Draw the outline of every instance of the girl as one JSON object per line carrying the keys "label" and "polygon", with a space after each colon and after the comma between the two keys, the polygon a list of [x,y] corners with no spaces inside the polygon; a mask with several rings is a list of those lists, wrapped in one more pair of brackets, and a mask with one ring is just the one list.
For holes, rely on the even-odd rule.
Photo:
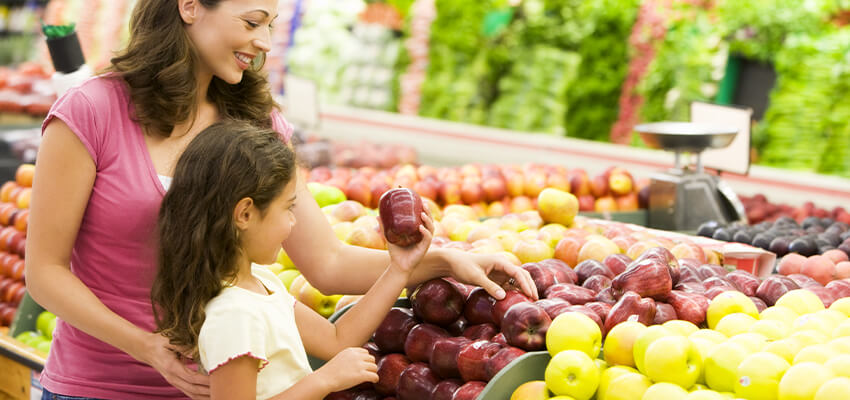
{"label": "girl", "polygon": [[[205,399],[209,394],[208,378],[180,363],[165,337],[156,334],[150,301],[151,284],[156,270],[155,227],[160,204],[177,161],[188,143],[203,129],[220,120],[238,119],[278,131],[287,142],[292,130],[276,107],[260,69],[264,53],[271,50],[270,33],[279,6],[277,0],[136,0],[127,47],[113,57],[110,71],[73,88],[55,103],[44,122],[35,175],[27,238],[26,277],[28,293],[40,304],[61,318],[41,378],[46,400],[64,396],[116,399],[153,400],[182,398]],[[347,245],[338,240],[303,182],[298,179],[295,190],[300,200],[292,211],[300,222],[282,246],[313,286],[326,293],[362,294],[372,286],[390,260],[388,252]],[[451,275],[463,282],[482,286],[496,298],[504,296],[499,285],[513,278],[528,295],[537,295],[528,273],[500,256],[466,253],[457,250],[433,248],[410,278],[409,286],[437,276]]]}
{"label": "girl", "polygon": [[[172,344],[192,355],[210,375],[211,399],[322,399],[329,393],[378,379],[374,358],[361,346],[368,340],[394,302],[429,247],[433,226],[429,217],[423,212],[422,241],[405,249],[390,245],[390,262],[376,282],[362,299],[334,324],[293,299],[272,272],[259,264],[272,264],[296,222],[293,210],[301,198],[295,194],[296,172],[293,153],[272,130],[256,128],[246,123],[232,122],[215,124],[201,132],[189,145],[178,161],[171,187],[163,200],[159,216],[159,268],[151,293],[158,329]],[[330,362],[313,373],[308,365],[305,351]]]}

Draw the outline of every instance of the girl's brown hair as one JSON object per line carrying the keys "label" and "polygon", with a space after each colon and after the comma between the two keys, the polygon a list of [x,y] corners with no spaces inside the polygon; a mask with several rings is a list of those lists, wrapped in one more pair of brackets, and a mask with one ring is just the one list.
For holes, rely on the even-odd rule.
{"label": "girl's brown hair", "polygon": [[238,272],[237,260],[241,251],[237,228],[233,220],[233,209],[242,198],[250,198],[263,216],[269,205],[295,177],[295,157],[293,151],[283,143],[277,133],[269,129],[255,127],[245,122],[232,121],[213,124],[192,140],[178,161],[172,183],[162,202],[158,220],[158,268],[151,293],[154,315],[159,332],[169,338],[171,343],[189,352],[197,359],[197,340],[205,315],[204,310],[209,301],[219,294],[227,282],[232,282]]}
{"label": "girl's brown hair", "polygon": [[[194,120],[197,97],[197,81],[194,73],[196,64],[199,60],[179,13],[178,2],[174,0],[146,0],[137,2],[131,17],[129,42],[126,48],[113,58],[107,71],[116,72],[127,84],[134,107],[135,119],[149,132],[168,137],[176,124]],[[215,104],[220,118],[245,120],[262,127],[271,127],[270,113],[276,105],[271,95],[266,77],[259,71],[249,69],[244,71],[241,83],[232,85],[214,76],[207,94],[208,100]],[[221,0],[199,0],[203,6],[211,10],[218,6]]]}

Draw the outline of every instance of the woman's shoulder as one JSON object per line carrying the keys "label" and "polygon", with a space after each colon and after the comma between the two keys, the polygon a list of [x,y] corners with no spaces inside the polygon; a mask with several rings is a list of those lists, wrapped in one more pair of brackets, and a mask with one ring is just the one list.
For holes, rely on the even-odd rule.
{"label": "woman's shoulder", "polygon": [[67,95],[73,95],[84,96],[91,102],[99,105],[110,104],[114,105],[127,102],[128,98],[128,92],[126,84],[121,77],[113,73],[107,73],[91,77],[73,88],[69,89]]}

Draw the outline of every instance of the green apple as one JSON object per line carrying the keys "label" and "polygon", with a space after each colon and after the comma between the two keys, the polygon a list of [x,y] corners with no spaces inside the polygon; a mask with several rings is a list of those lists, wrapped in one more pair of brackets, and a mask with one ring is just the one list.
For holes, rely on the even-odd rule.
{"label": "green apple", "polygon": [[699,327],[691,322],[682,320],[675,319],[677,320],[669,320],[661,325],[665,327],[684,336],[688,336],[695,332],[699,331]]}
{"label": "green apple", "polygon": [[761,334],[752,332],[746,332],[734,336],[727,340],[727,342],[736,343],[740,344],[752,352],[757,352],[762,351],[769,342],[768,338]]}
{"label": "green apple", "polygon": [[664,382],[656,383],[649,387],[644,393],[641,400],[684,400],[688,395],[688,391],[675,384]]}
{"label": "green apple", "polygon": [[691,387],[696,383],[701,371],[703,362],[698,348],[686,337],[676,335],[658,338],[649,345],[644,356],[645,375],[655,382],[667,382],[676,384],[683,388]]}
{"label": "green apple", "polygon": [[773,320],[781,322],[786,325],[790,329],[793,325],[794,321],[799,317],[798,313],[792,309],[787,307],[774,305],[763,310],[760,314],[760,320]]}
{"label": "green apple", "polygon": [[576,399],[570,396],[555,396],[548,398],[548,400],[576,400]]}
{"label": "green apple", "polygon": [[605,400],[641,400],[648,389],[652,385],[652,381],[644,375],[637,373],[628,373],[617,377],[612,380],[607,388],[605,396]]}
{"label": "green apple", "polygon": [[584,314],[577,312],[567,312],[559,315],[552,321],[546,333],[546,345],[549,352],[553,357],[559,353],[566,350],[576,350],[584,352],[593,360],[598,357],[602,343],[602,337],[600,328],[592,319]]}
{"label": "green apple", "polygon": [[713,342],[717,344],[721,343],[727,340],[729,338],[727,336],[721,333],[714,330],[708,329],[701,329],[687,336],[691,339],[700,338],[708,340]]}
{"label": "green apple", "polygon": [[42,311],[38,316],[36,320],[36,328],[38,332],[45,336],[49,339],[52,338],[52,330],[50,329],[51,321],[53,321],[57,318],[56,315],[48,311]]}
{"label": "green apple", "polygon": [[343,191],[334,186],[326,185],[316,182],[308,182],[307,185],[308,189],[313,197],[319,205],[319,207],[323,207],[339,203],[346,200],[346,197]]}
{"label": "green apple", "polygon": [[554,394],[570,396],[578,400],[589,400],[596,392],[598,387],[600,374],[596,365],[586,353],[578,350],[564,350],[554,355],[545,369],[544,378],[547,386]]}
{"label": "green apple", "polygon": [[768,343],[764,348],[763,351],[770,352],[781,357],[790,363],[793,362],[794,358],[799,351],[803,348],[803,344],[798,340],[794,338],[785,338]]}
{"label": "green apple", "polygon": [[298,270],[294,269],[288,269],[284,270],[277,274],[278,278],[287,290],[288,291],[296,277],[300,276],[302,274]]}
{"label": "green apple", "polygon": [[806,400],[813,399],[816,393],[825,382],[835,377],[830,368],[820,364],[812,362],[805,362],[799,364],[793,365],[787,370],[780,380],[778,390],[778,400]]}
{"label": "green apple", "polygon": [[704,363],[706,384],[712,389],[719,391],[733,391],[737,375],[737,368],[741,361],[754,352],[737,343],[725,342],[715,346]]}
{"label": "green apple", "polygon": [[623,366],[613,366],[606,369],[601,373],[597,393],[597,400],[606,400],[607,388],[612,380],[624,374],[631,373],[639,374],[637,370],[631,367]]}
{"label": "green apple", "polygon": [[623,365],[635,367],[633,347],[638,335],[648,328],[645,325],[636,321],[625,321],[614,326],[606,336],[603,351],[605,361],[612,365]]}
{"label": "green apple", "polygon": [[[700,337],[690,338],[689,339],[697,348],[700,354],[702,361],[706,359],[710,353],[718,343],[716,343],[708,339]],[[705,369],[701,367],[700,374],[697,379],[698,384],[705,384]]]}
{"label": "green apple", "polygon": [[51,342],[48,338],[44,337],[42,337],[43,339],[34,346],[37,350],[45,354],[49,354],[51,347],[52,343]]}
{"label": "green apple", "polygon": [[734,385],[735,394],[749,400],[776,400],[779,382],[783,375],[790,365],[785,359],[775,354],[767,352],[758,352],[750,355],[743,359],[738,366],[737,371],[737,379]]}
{"label": "green apple", "polygon": [[677,334],[660,325],[654,325],[650,326],[638,335],[633,346],[633,357],[637,368],[640,372],[645,374],[646,372],[644,365],[644,358],[646,350],[652,342],[662,337],[677,335]]}
{"label": "green apple", "polygon": [[763,335],[770,340],[779,340],[787,337],[791,330],[783,322],[767,319],[762,319],[752,324],[749,329],[750,332],[758,333]]}
{"label": "green apple", "polygon": [[697,390],[689,393],[685,400],[727,400],[727,397],[715,391],[711,390]]}
{"label": "green apple", "polygon": [[815,395],[813,400],[850,399],[850,378],[844,377],[836,377],[824,383],[818,390]]}
{"label": "green apple", "polygon": [[794,365],[806,362],[813,362],[823,364],[836,354],[836,351],[830,346],[826,344],[816,344],[814,345],[810,345],[803,348],[796,354],[792,363]]}
{"label": "green apple", "polygon": [[297,268],[287,254],[282,248],[279,252],[277,259],[277,263],[283,266],[283,269],[297,269]]}
{"label": "green apple", "polygon": [[727,291],[717,295],[711,302],[708,307],[706,317],[709,328],[714,329],[719,321],[725,316],[734,313],[742,313],[747,314],[755,319],[759,318],[758,310],[752,300],[742,293],[737,291]]}
{"label": "green apple", "polygon": [[717,322],[713,329],[724,334],[725,335],[730,338],[738,334],[747,332],[750,328],[757,320],[756,318],[749,314],[738,312],[734,312],[724,316]]}
{"label": "green apple", "polygon": [[549,394],[549,390],[547,389],[545,381],[539,380],[534,380],[522,384],[515,389],[510,398],[510,400],[545,400],[550,399]]}
{"label": "green apple", "polygon": [[805,289],[795,289],[784,294],[778,299],[775,305],[787,307],[795,311],[797,314],[802,315],[819,311],[825,309],[824,305],[820,298],[812,292]]}
{"label": "green apple", "polygon": [[306,282],[301,288],[297,297],[298,301],[314,310],[319,314],[326,318],[330,317],[334,312],[337,301],[343,296],[339,295],[324,295],[317,289],[312,286]]}
{"label": "green apple", "polygon": [[835,310],[841,312],[850,318],[850,297],[846,297],[837,300],[830,305],[829,310]]}
{"label": "green apple", "polygon": [[31,347],[35,347],[33,343],[38,343],[40,335],[33,331],[25,331],[15,336],[15,339],[24,344]]}
{"label": "green apple", "polygon": [[831,369],[833,373],[837,376],[841,376],[850,378],[850,355],[846,354],[840,354],[834,356],[825,362],[824,365]]}

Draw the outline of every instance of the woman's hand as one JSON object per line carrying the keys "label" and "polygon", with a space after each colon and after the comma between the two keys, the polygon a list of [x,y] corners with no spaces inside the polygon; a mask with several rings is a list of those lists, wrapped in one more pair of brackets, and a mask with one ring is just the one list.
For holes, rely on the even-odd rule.
{"label": "woman's hand", "polygon": [[[427,252],[432,240],[434,229],[434,224],[429,212],[426,211],[421,213],[422,224],[418,227],[422,235],[422,240],[415,244],[405,247],[398,246],[391,243],[387,243],[391,263],[397,267],[402,271],[409,273],[419,264]],[[383,227],[381,223],[382,232]]]}
{"label": "woman's hand", "polygon": [[187,396],[194,400],[205,399],[210,399],[209,377],[187,367],[185,363],[178,358],[178,351],[174,346],[170,344],[167,338],[159,334],[152,333],[148,343],[148,350],[144,361],[155,369],[165,378],[167,382],[181,391]]}
{"label": "woman's hand", "polygon": [[505,295],[504,288],[517,288],[534,300],[538,299],[537,289],[529,273],[520,267],[511,263],[506,257],[496,254],[481,254],[469,253],[458,250],[451,250],[447,249],[444,257],[450,268],[451,276],[460,282],[483,287],[490,295],[497,299],[502,299]]}

